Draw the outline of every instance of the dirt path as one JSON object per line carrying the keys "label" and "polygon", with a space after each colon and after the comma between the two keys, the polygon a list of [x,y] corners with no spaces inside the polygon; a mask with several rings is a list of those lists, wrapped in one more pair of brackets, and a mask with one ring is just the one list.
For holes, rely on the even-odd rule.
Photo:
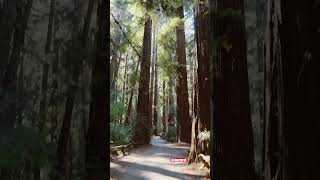
{"label": "dirt path", "polygon": [[110,175],[111,179],[132,180],[145,180],[149,179],[156,180],[175,180],[180,179],[187,180],[204,179],[200,172],[195,170],[193,166],[188,166],[187,163],[179,162],[170,162],[170,157],[187,157],[188,155],[187,151],[190,146],[184,143],[167,143],[159,137],[153,137],[150,145],[147,145],[137,149],[130,153],[130,155],[124,157],[117,160],[112,160],[110,163]]}

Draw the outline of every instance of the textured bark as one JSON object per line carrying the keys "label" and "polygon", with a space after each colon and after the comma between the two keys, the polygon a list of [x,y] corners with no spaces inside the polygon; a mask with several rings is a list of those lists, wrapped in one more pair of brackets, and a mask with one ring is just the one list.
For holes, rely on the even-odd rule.
{"label": "textured bark", "polygon": [[[68,91],[68,95],[66,99],[65,110],[65,114],[63,120],[62,126],[58,142],[57,155],[58,162],[57,166],[57,170],[63,178],[67,178],[68,176],[67,172],[70,167],[68,163],[68,151],[67,149],[71,140],[70,131],[71,126],[72,114],[74,106],[75,98],[75,93],[78,89],[78,83],[81,70],[83,68],[82,65],[83,62],[80,59],[80,61],[71,65],[74,68],[71,74],[71,79],[72,83],[77,85],[70,85]],[[82,49],[85,49],[88,38],[88,34],[90,26],[93,8],[93,3],[94,5],[95,0],[90,0],[88,3],[88,8],[83,27],[81,34],[79,34],[78,39],[73,40],[71,47],[67,53],[76,53],[69,51],[74,51],[73,47],[80,46],[76,43],[81,43]],[[85,55],[80,54],[77,58],[82,59]],[[53,179],[58,179],[59,177],[57,176]],[[71,57],[74,58],[76,57]]]}
{"label": "textured bark", "polygon": [[11,0],[3,3],[3,7],[1,10],[1,15],[0,28],[1,26],[0,33],[0,87],[2,86],[2,82],[9,59],[10,52],[11,48],[10,45],[13,33],[14,26],[16,21],[17,11],[17,4],[19,0]]}
{"label": "textured bark", "polygon": [[153,132],[153,128],[156,126],[153,122],[153,96],[154,78],[154,48],[155,43],[154,38],[154,32],[153,30],[152,44],[151,42],[152,46],[151,62],[150,66],[151,66],[150,70],[151,68],[150,81],[150,86],[149,103],[149,121],[152,125],[151,124],[152,134],[155,132]]}
{"label": "textured bark", "polygon": [[47,63],[43,63],[43,71],[41,93],[42,97],[40,103],[39,118],[40,116],[39,123],[39,131],[42,131],[44,124],[45,126],[46,116],[47,96],[48,82],[49,64]]}
{"label": "textured bark", "polygon": [[[24,61],[23,54],[20,61],[19,79],[19,86],[18,97],[19,95],[18,99],[18,102],[23,102],[24,98]],[[24,105],[22,104],[21,103],[18,107],[18,124],[21,125],[22,125],[23,117],[23,111]]]}
{"label": "textured bark", "polygon": [[51,0],[50,8],[49,19],[48,27],[47,32],[47,36],[45,48],[45,54],[48,54],[50,51],[52,37],[53,31],[54,16],[55,8],[55,0]]}
{"label": "textured bark", "polygon": [[109,62],[105,61],[109,57],[108,50],[109,46],[107,40],[109,32],[107,28],[107,25],[109,21],[109,14],[106,12],[109,8],[109,3],[106,1],[98,0],[98,21],[97,44],[97,54],[93,69],[92,70],[92,88],[91,95],[90,112],[88,134],[87,143],[86,160],[87,180],[98,180],[107,179],[108,175],[107,162],[109,162],[109,157],[106,152],[109,152],[109,146],[107,145],[108,121],[109,121],[107,113],[109,109],[108,95],[109,84],[108,80],[109,70]]}
{"label": "textured bark", "polygon": [[[145,23],[143,43],[143,50],[141,58],[141,66],[140,71],[139,88],[138,99],[136,113],[137,111],[137,116],[134,129],[133,142],[136,144],[147,144],[150,142],[151,134],[151,123],[149,120],[149,91],[150,73],[150,69],[151,47],[151,32],[152,22],[151,17],[147,17],[147,19]],[[152,0],[148,0],[146,4],[146,8],[148,11],[152,6]]]}
{"label": "textured bark", "polygon": [[210,56],[209,45],[209,41],[208,41],[210,37],[209,32],[207,27],[209,23],[209,15],[204,15],[208,10],[208,3],[201,3],[197,2],[195,9],[195,18],[196,30],[195,34],[197,43],[197,49],[198,69],[197,71],[199,87],[199,94],[202,94],[199,97],[199,114],[200,122],[199,127],[202,131],[210,128],[210,107],[209,90],[210,92],[209,85],[209,60]]}
{"label": "textured bark", "polygon": [[[214,11],[210,11],[212,18],[212,25],[214,29],[214,40],[216,41],[213,53],[215,59],[214,64],[215,79],[214,84],[214,122],[215,146],[214,151],[215,156],[214,179],[220,180],[229,179],[240,179],[253,180],[257,179],[254,170],[254,155],[251,119],[249,97],[247,63],[245,30],[244,13],[244,5],[242,0],[219,0],[214,3]],[[225,13],[228,9],[236,12],[223,16],[216,16],[221,13]],[[201,87],[200,79],[199,81],[199,87]],[[199,88],[199,95],[202,94]],[[201,67],[199,61],[199,68]],[[201,97],[199,102],[201,103]]]}
{"label": "textured bark", "polygon": [[286,157],[285,150],[287,145],[285,139],[283,132],[284,127],[283,104],[283,87],[282,72],[281,53],[281,49],[278,29],[281,19],[281,15],[279,9],[280,5],[280,1],[268,1],[267,10],[268,11],[267,18],[267,28],[266,35],[267,39],[266,44],[265,73],[265,105],[264,144],[264,172],[266,180],[277,179],[286,179],[286,173],[283,168],[286,161]]}
{"label": "textured bark", "polygon": [[284,178],[291,180],[314,179],[319,176],[319,156],[317,155],[319,151],[319,128],[320,128],[318,111],[320,96],[320,74],[318,68],[320,64],[319,60],[320,56],[319,48],[320,40],[319,28],[320,24],[316,17],[320,16],[320,6],[318,2],[312,0],[302,1],[297,0],[288,2],[283,0],[281,3],[281,23],[279,26],[279,34],[281,47],[283,83],[284,105],[284,117],[283,128],[281,128],[282,133],[287,141],[287,146],[280,149],[285,152],[282,158],[288,161],[280,165],[288,175]]}
{"label": "textured bark", "polygon": [[165,81],[163,81],[162,85],[163,87],[162,86],[163,91],[162,89],[163,94],[162,101],[163,101],[162,116],[162,122],[163,128],[162,132],[166,133],[166,123],[167,125],[166,120],[166,106],[167,108],[166,103],[166,98],[167,100],[166,96],[166,92],[165,94],[166,89],[166,85]]}
{"label": "textured bark", "polygon": [[[155,54],[154,71],[154,94],[153,105],[154,103],[153,110],[153,123],[156,127],[155,133],[157,136],[159,132],[158,125],[158,92],[158,73],[157,56],[157,41],[155,40],[156,41],[155,46]],[[157,27],[156,25],[156,38],[157,36]]]}
{"label": "textured bark", "polygon": [[199,90],[198,83],[198,79],[196,71],[196,67],[197,61],[195,53],[194,52],[193,61],[193,77],[192,81],[193,87],[192,92],[193,90],[192,101],[192,123],[191,140],[191,144],[189,156],[189,161],[187,162],[191,163],[195,161],[197,162],[197,158],[199,153],[200,153],[200,149],[199,149],[197,137],[199,132],[198,133],[199,113],[198,94],[198,88]]}
{"label": "textured bark", "polygon": [[[181,128],[181,134],[180,138],[182,142],[186,142],[190,143],[191,141],[191,126],[192,126],[190,117],[189,112],[188,89],[187,79],[186,56],[185,39],[184,22],[182,25],[176,28],[177,44],[176,50],[177,54],[177,60],[178,64],[177,71],[178,78],[177,89],[177,121]],[[183,6],[182,6],[177,9],[177,14],[180,19],[184,19],[184,13]]]}
{"label": "textured bark", "polygon": [[33,1],[30,0],[25,3],[20,2],[17,8],[16,17],[17,18],[14,25],[13,44],[12,53],[11,51],[10,60],[6,68],[2,83],[3,86],[1,87],[4,93],[4,101],[0,104],[4,103],[1,111],[0,118],[3,124],[1,124],[2,132],[8,131],[13,129],[15,123],[17,112],[17,93],[18,79],[17,74],[18,66],[21,62],[23,52],[25,43],[25,33],[29,19],[32,5]]}

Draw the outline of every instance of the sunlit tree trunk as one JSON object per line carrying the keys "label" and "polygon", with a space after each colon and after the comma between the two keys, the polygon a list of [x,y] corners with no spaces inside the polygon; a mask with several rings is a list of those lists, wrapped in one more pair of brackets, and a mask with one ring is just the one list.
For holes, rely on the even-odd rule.
{"label": "sunlit tree trunk", "polygon": [[[141,66],[140,71],[139,88],[138,99],[136,113],[137,111],[137,116],[134,129],[133,140],[134,144],[147,144],[150,142],[151,134],[151,124],[149,121],[149,99],[150,101],[149,93],[150,71],[151,46],[151,40],[152,22],[151,17],[147,14],[144,30],[143,46],[143,50],[141,58]],[[149,10],[152,6],[152,0],[148,0],[146,3],[146,9]]]}
{"label": "sunlit tree trunk", "polygon": [[[181,138],[180,136],[181,141],[190,143],[191,139],[191,121],[189,113],[188,89],[187,78],[186,55],[185,40],[185,36],[184,23],[182,23],[182,25],[176,28],[177,44],[176,50],[177,54],[177,60],[178,64],[177,71],[177,80],[178,78],[177,87],[177,121],[179,125],[181,128]],[[177,15],[180,19],[184,20],[184,10],[183,5],[177,9]]]}

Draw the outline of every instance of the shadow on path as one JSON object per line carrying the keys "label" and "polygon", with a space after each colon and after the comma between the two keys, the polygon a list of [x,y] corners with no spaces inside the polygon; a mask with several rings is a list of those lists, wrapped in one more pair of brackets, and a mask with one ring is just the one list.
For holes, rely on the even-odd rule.
{"label": "shadow on path", "polygon": [[188,167],[187,163],[182,163],[170,162],[170,157],[182,157],[187,158],[188,154],[187,151],[191,145],[184,143],[178,143],[166,144],[164,140],[161,140],[159,136],[154,136],[151,141],[151,145],[141,147],[135,150],[127,156],[117,160],[112,160],[110,163],[110,173],[111,179],[132,180],[143,180],[147,179],[172,180],[181,179],[188,180],[203,179],[204,177],[197,172],[192,170]]}

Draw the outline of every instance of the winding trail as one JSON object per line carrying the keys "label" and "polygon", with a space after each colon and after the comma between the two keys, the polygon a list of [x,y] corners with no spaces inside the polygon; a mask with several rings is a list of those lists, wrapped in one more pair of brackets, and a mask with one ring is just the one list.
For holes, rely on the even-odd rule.
{"label": "winding trail", "polygon": [[154,136],[151,141],[151,144],[140,147],[131,152],[129,155],[116,160],[111,160],[110,165],[110,175],[111,179],[132,180],[177,180],[177,179],[190,180],[206,179],[200,172],[196,170],[185,162],[170,162],[170,157],[187,157],[188,155],[187,151],[190,147],[190,145],[185,143],[172,143],[168,144],[158,136]]}

